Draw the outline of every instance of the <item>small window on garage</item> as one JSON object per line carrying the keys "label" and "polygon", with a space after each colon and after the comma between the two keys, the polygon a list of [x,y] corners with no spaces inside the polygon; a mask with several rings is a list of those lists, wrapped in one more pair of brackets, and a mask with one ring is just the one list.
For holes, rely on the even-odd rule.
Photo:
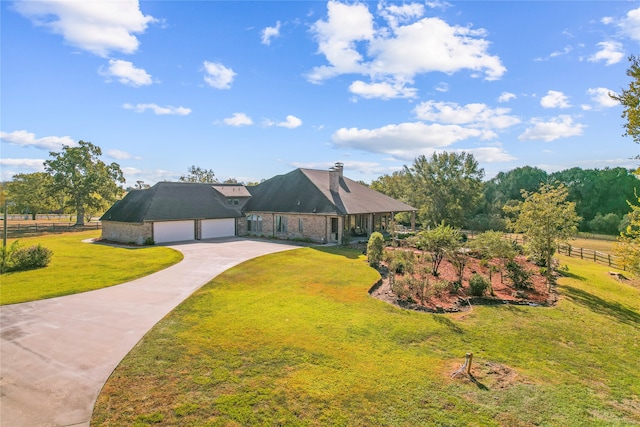
{"label": "small window on garage", "polygon": [[304,231],[304,222],[302,218],[299,218],[298,223],[298,231],[301,233],[305,232]]}

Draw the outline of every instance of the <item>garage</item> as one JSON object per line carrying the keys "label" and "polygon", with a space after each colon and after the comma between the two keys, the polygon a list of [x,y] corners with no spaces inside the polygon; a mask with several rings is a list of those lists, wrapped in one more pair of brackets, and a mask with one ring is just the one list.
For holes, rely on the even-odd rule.
{"label": "garage", "polygon": [[235,236],[235,218],[223,218],[221,219],[212,219],[202,220],[201,238],[204,239]]}
{"label": "garage", "polygon": [[186,220],[184,221],[178,221],[154,222],[153,227],[154,243],[161,243],[194,240],[195,238],[195,226],[193,220]]}

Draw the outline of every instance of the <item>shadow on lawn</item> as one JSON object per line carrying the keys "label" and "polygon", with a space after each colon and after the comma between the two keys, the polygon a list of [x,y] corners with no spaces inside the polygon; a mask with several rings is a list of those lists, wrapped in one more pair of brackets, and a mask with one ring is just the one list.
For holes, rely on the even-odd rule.
{"label": "shadow on lawn", "polygon": [[329,254],[338,255],[343,256],[350,259],[358,259],[362,254],[362,252],[355,249],[338,246],[313,246],[312,249]]}
{"label": "shadow on lawn", "polygon": [[431,316],[436,322],[448,328],[453,332],[459,334],[463,334],[464,330],[461,328],[450,319],[441,315],[435,315],[435,314]]}
{"label": "shadow on lawn", "polygon": [[569,286],[562,286],[565,295],[576,303],[586,307],[596,313],[602,314],[613,318],[623,323],[638,327],[640,324],[640,314],[616,302],[610,302],[580,289]]}

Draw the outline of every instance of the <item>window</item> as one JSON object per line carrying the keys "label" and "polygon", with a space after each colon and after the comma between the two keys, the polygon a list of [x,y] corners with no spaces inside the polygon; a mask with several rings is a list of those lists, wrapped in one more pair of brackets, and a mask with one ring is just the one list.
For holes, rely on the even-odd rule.
{"label": "window", "polygon": [[237,199],[227,199],[227,204],[230,205],[239,205],[239,200]]}
{"label": "window", "polygon": [[299,218],[298,223],[298,231],[301,233],[305,232],[304,231],[304,227],[303,225],[304,223],[302,218]]}
{"label": "window", "polygon": [[258,215],[249,215],[246,217],[247,221],[247,231],[250,232],[262,232],[262,217]]}
{"label": "window", "polygon": [[286,233],[287,231],[287,217],[278,215],[275,217],[276,221],[276,232],[281,233]]}

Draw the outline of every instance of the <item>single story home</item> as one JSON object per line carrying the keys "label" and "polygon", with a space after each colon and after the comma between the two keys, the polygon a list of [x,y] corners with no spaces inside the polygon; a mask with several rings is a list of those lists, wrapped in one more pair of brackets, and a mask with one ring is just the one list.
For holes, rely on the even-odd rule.
{"label": "single story home", "polygon": [[238,184],[217,184],[170,182],[160,182],[148,189],[132,190],[121,200],[115,203],[102,217],[102,238],[111,241],[140,244],[195,240],[233,236],[266,236],[287,239],[303,239],[321,243],[345,241],[345,236],[368,236],[374,231],[386,231],[396,213],[411,212],[413,220],[416,209],[343,176],[343,163],[337,163],[329,170],[297,169],[284,175],[278,175],[255,186],[246,187]]}

